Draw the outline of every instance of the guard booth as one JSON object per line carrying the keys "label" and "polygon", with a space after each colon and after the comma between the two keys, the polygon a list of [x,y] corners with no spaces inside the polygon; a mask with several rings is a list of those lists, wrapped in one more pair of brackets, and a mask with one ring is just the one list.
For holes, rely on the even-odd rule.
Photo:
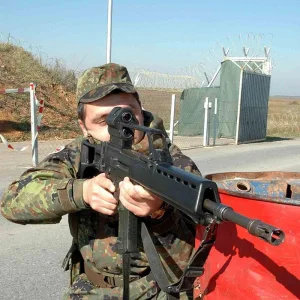
{"label": "guard booth", "polygon": [[[271,67],[267,57],[263,58],[249,58],[245,57],[241,58],[225,57],[218,71],[220,86],[214,87],[209,82],[209,87],[187,89],[183,91],[180,100],[180,120],[178,124],[178,134],[187,136],[204,135],[204,101],[207,96],[211,102],[210,109],[210,114],[208,120],[208,127],[211,128],[217,124],[216,133],[217,138],[234,138],[237,144],[258,141],[262,141],[266,139],[268,107],[269,95],[271,78],[270,73]],[[212,137],[213,131],[209,130],[210,137]],[[216,115],[212,114],[216,110]]]}

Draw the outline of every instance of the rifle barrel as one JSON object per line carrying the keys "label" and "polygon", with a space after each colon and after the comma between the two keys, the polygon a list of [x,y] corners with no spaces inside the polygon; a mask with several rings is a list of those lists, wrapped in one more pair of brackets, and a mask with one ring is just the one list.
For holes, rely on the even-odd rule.
{"label": "rifle barrel", "polygon": [[279,245],[284,241],[285,235],[283,231],[271,225],[256,219],[251,219],[245,216],[235,212],[232,208],[223,204],[214,202],[213,200],[205,199],[203,203],[203,207],[210,212],[219,219],[223,221],[230,221],[246,229],[252,235],[258,237],[268,243],[275,246]]}

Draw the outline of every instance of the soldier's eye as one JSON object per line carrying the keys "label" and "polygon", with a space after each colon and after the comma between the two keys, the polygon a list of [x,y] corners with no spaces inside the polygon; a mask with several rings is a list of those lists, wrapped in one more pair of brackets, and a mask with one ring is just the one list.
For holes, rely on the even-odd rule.
{"label": "soldier's eye", "polygon": [[108,125],[106,124],[106,120],[100,120],[96,122],[98,124],[102,126]]}

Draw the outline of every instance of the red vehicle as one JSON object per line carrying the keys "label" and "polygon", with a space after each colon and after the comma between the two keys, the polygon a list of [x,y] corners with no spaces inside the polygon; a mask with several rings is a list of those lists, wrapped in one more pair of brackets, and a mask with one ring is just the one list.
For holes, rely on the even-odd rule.
{"label": "red vehicle", "polygon": [[[216,242],[205,265],[205,271],[202,277],[197,278],[194,294],[194,299],[217,300],[232,300],[289,299],[300,299],[300,173],[282,172],[258,172],[250,173],[242,172],[240,173],[223,173],[207,175],[207,178],[217,183],[222,203],[231,207],[237,212],[250,218],[259,219],[281,229],[285,232],[285,241],[280,245],[275,247],[249,234],[246,229],[229,222],[225,222],[219,225]],[[198,247],[202,234],[202,229],[199,225],[196,244]]]}

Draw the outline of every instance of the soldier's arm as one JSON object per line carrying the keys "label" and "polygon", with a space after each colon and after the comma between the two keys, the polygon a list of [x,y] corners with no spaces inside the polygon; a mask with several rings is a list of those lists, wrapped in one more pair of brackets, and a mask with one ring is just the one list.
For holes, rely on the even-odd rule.
{"label": "soldier's arm", "polygon": [[[174,208],[170,207],[162,218],[157,220],[152,220],[148,218],[146,222],[157,238],[156,248],[160,256],[165,269],[169,276],[175,281],[180,278],[182,272],[185,268],[194,250],[195,234],[196,225],[189,220],[180,212]],[[174,166],[184,169],[186,171],[199,175],[201,174],[194,162],[180,151],[178,147],[172,145],[170,148],[170,152],[173,158]]]}
{"label": "soldier's arm", "polygon": [[60,221],[61,217],[65,214],[75,212],[80,210],[86,208],[82,195],[83,180],[76,179],[76,158],[78,150],[78,146],[72,144],[61,151],[53,154],[49,156],[35,168],[29,169],[17,180],[12,183],[5,192],[2,198],[1,205],[1,212],[4,217],[13,222],[24,224],[41,223],[56,223]]}

